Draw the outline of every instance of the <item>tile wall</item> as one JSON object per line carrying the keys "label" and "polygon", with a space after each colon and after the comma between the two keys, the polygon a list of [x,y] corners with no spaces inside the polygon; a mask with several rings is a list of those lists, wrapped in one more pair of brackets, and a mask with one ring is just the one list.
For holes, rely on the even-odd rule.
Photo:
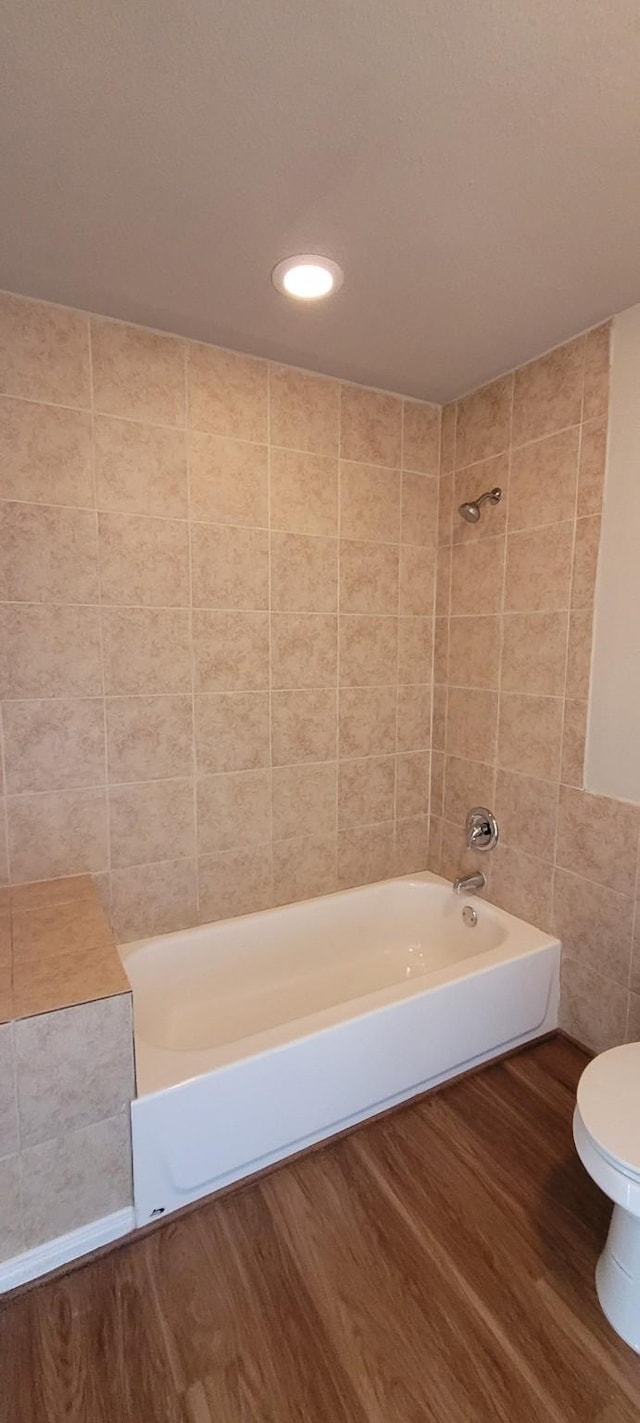
{"label": "tile wall", "polygon": [[[503,907],[560,936],[564,942],[562,1024],[576,1038],[597,1050],[640,1035],[640,917],[636,912],[640,807],[584,793],[583,766],[592,634],[592,609],[599,543],[608,407],[609,328],[606,324],[461,399],[443,411],[436,619],[430,865],[450,878],[477,860],[489,878],[488,896]],[[495,856],[472,856],[465,850],[462,826],[469,806],[487,803],[497,813],[503,835]],[[484,509],[478,526],[465,524],[456,507],[495,485],[504,489],[501,504]]]}
{"label": "tile wall", "polygon": [[[438,408],[47,304],[0,296],[0,680],[5,847],[0,847],[0,883],[92,872],[97,878],[121,940],[282,903],[424,866],[434,668],[430,865],[451,877],[467,863],[461,828],[469,805],[486,800],[499,816],[503,840],[489,867],[491,898],[564,938],[563,1022],[579,1040],[599,1048],[640,1034],[640,922],[635,931],[640,808],[584,793],[583,760],[607,419],[609,327],[598,328],[444,408]],[[458,518],[456,506],[498,483],[505,495],[473,528]]]}
{"label": "tile wall", "polygon": [[45,1014],[0,1026],[0,1260],[7,1259],[132,1203],[129,1103],[134,1094],[130,993],[110,999]]}
{"label": "tile wall", "polygon": [[0,297],[0,697],[2,701],[4,832],[0,882],[16,883],[88,872],[97,876],[121,941],[294,900],[425,866],[426,857],[440,409],[75,311],[5,295]]}

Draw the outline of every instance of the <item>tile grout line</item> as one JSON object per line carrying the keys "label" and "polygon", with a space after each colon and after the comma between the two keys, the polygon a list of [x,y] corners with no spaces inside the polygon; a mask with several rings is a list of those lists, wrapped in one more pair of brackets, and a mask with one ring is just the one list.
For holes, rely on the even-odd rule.
{"label": "tile grout line", "polygon": [[92,488],[95,507],[94,511],[98,592],[98,637],[100,661],[101,693],[103,713],[103,739],[105,784],[104,805],[106,841],[106,868],[108,888],[109,917],[112,912],[111,816],[110,798],[108,789],[109,779],[109,758],[104,648],[102,606],[103,589],[102,578],[102,564],[99,514],[97,507],[97,490],[95,452],[95,431],[93,353],[91,323],[89,319],[87,325],[90,403],[90,451]]}
{"label": "tile grout line", "polygon": [[[20,1220],[22,1242],[24,1246],[24,1219],[23,1174],[19,1104],[16,1037],[15,1024],[11,1021],[10,1026],[13,1075],[13,1095],[16,1125],[18,1188]],[[12,881],[9,827],[9,800],[6,767],[6,760],[4,726],[4,703],[0,701],[0,764],[3,792],[3,820],[6,848],[7,874],[7,885],[11,887]],[[12,942],[10,942],[10,991],[13,1012],[13,1001],[14,979]],[[10,936],[12,931],[10,922]]]}
{"label": "tile grout line", "polygon": [[[189,700],[190,692],[184,692],[148,692],[110,693],[103,699],[107,702],[139,701],[148,699],[169,700]],[[7,705],[17,705],[39,703],[54,704],[66,702],[94,703],[103,702],[102,696],[96,693],[89,696],[14,697],[4,699]],[[236,691],[228,690],[195,693],[205,700],[219,697],[262,697],[268,694],[268,687],[251,687]],[[332,684],[315,683],[302,686],[284,685],[273,688],[275,692],[334,692],[336,687]],[[360,691],[381,690],[394,686],[393,681],[370,683],[346,683],[342,686],[345,691]],[[428,682],[415,681],[402,684],[408,686],[428,686]],[[59,786],[56,790],[72,790],[79,787],[71,786],[67,787]],[[13,796],[30,792],[11,792]],[[384,750],[375,754],[390,754]],[[512,695],[536,695],[515,693]]]}
{"label": "tile grout line", "polygon": [[7,873],[7,885],[10,886],[12,882],[11,859],[9,829],[9,792],[7,776],[4,719],[4,698],[0,703],[0,773],[2,785],[3,799],[2,818],[5,838]]}
{"label": "tile grout line", "polygon": [[[590,608],[583,606],[572,609],[568,606],[562,607],[529,608],[510,610],[506,610],[502,616],[506,619],[512,619],[520,617],[547,617],[559,614],[568,614],[572,611],[589,612]],[[452,615],[452,621],[475,620],[487,620],[492,618],[500,619],[501,613],[457,613]]]}
{"label": "tile grout line", "polygon": [[[49,796],[60,796],[73,795],[77,792],[118,790],[135,786],[160,785],[170,783],[184,783],[193,779],[191,774],[177,775],[149,776],[135,780],[105,780],[101,782],[83,782],[70,787],[59,787],[43,790],[31,789],[17,793],[12,793],[11,800],[16,801],[44,799]],[[69,872],[71,875],[100,873],[100,871],[73,870]],[[53,878],[64,878],[68,876],[53,876]]]}
{"label": "tile grout line", "polygon": [[[158,859],[127,862],[117,868],[126,872],[141,868],[149,868],[161,865],[191,864],[193,857],[189,855],[177,855],[170,858],[164,856]],[[222,850],[205,851],[201,858],[208,860],[224,859],[231,855],[261,847],[268,846],[271,842],[267,839],[248,846],[240,844],[227,846]],[[302,841],[316,841],[319,837],[312,827],[301,834],[275,837],[274,844],[295,845]],[[390,826],[394,823],[392,818],[359,820],[344,828],[350,831],[373,828],[381,825]],[[40,884],[40,880],[20,881],[19,889]],[[31,914],[39,913],[40,909],[36,907],[21,912]],[[61,904],[77,903],[76,899],[60,900]],[[66,876],[56,877],[62,879],[76,879],[77,875],[71,874]],[[293,763],[306,765],[310,763]],[[404,817],[405,820],[413,817]],[[329,765],[334,763],[321,763]],[[287,901],[293,903],[299,901]]]}
{"label": "tile grout line", "polygon": [[[499,638],[497,684],[497,697],[495,735],[493,769],[493,812],[497,815],[496,805],[497,801],[500,748],[501,715],[503,692],[502,686],[504,653],[508,551],[508,521],[512,471],[514,414],[515,408],[515,376],[511,382],[511,394],[509,412],[508,443],[506,469],[507,487],[506,491],[505,520],[502,578],[498,619],[498,632]],[[488,869],[492,870],[496,867],[494,861]],[[491,873],[486,877],[491,881]]]}
{"label": "tile grout line", "polygon": [[448,542],[445,546],[449,551],[448,590],[446,620],[446,659],[444,691],[443,775],[442,780],[441,837],[439,863],[440,873],[442,868],[443,831],[445,821],[446,779],[449,731],[449,654],[452,608],[453,562],[453,518],[455,506],[455,497],[458,427],[458,402],[453,402],[452,465],[450,476],[442,476],[451,478],[451,491],[449,517]]}
{"label": "tile grout line", "polygon": [[[148,613],[171,612],[190,612],[188,603],[171,604],[112,602],[93,603],[52,601],[9,601],[0,599],[0,608],[61,609],[104,610],[109,612],[134,611]],[[393,620],[405,621],[419,619],[430,620],[433,614],[384,612],[367,613],[361,612],[347,612],[342,614],[343,619]],[[194,611],[240,615],[268,613],[268,607],[231,607],[227,605],[201,604],[195,603]],[[334,612],[317,612],[294,608],[273,610],[278,617],[335,618]],[[570,611],[566,608],[555,610],[530,610],[515,615],[531,616],[538,612]],[[419,552],[434,552],[427,546],[406,545]],[[456,614],[455,618],[467,618],[494,615]],[[6,700],[33,700],[38,698],[7,697]],[[589,611],[589,607],[579,606],[571,611]],[[97,694],[85,694],[88,698]],[[110,695],[127,695],[121,693]]]}
{"label": "tile grout line", "polygon": [[[555,896],[560,814],[560,788],[562,784],[564,744],[565,733],[569,660],[569,652],[571,641],[571,622],[574,579],[580,468],[582,440],[582,423],[584,411],[584,402],[587,348],[585,339],[583,345],[581,405],[578,445],[576,457],[576,480],[574,502],[569,590],[569,606],[567,610],[567,625],[565,646],[560,747],[560,759],[558,781],[558,794],[556,806],[556,819],[553,854],[552,899],[551,912],[553,921],[555,917]],[[580,790],[584,784],[584,750],[583,759]]]}
{"label": "tile grout line", "polygon": [[341,703],[340,656],[341,596],[342,550],[343,539],[342,528],[342,473],[343,385],[340,384],[338,404],[337,479],[337,530],[338,552],[336,610],[336,709],[335,780],[335,817],[334,828],[336,849],[335,854],[335,878],[336,890],[339,886],[340,844],[340,779],[341,751],[340,723]]}
{"label": "tile grout line", "polygon": [[[430,693],[429,718],[429,740],[426,821],[426,861],[430,860],[430,828],[432,817],[432,789],[434,746],[433,747],[435,687],[435,651],[438,581],[439,541],[439,500],[442,457],[443,421],[443,409],[441,405],[439,417],[438,448],[438,476],[436,493],[435,550],[433,573],[433,612],[431,620]],[[403,435],[404,433],[404,405],[403,407]]]}
{"label": "tile grout line", "polygon": [[[587,877],[575,871],[557,867],[570,879],[575,880],[582,884],[605,890],[619,900],[632,903],[634,890],[628,893],[612,888],[602,880]],[[157,860],[137,861],[120,867],[124,870],[163,864],[190,863],[192,858],[189,854],[169,858],[163,857]],[[317,839],[312,829],[301,835],[278,836],[275,843],[295,844],[300,840]],[[389,825],[393,823],[391,818],[358,821],[348,827],[349,830],[368,828],[379,825]],[[228,855],[237,853],[243,846],[235,846],[220,850],[209,851],[202,857],[209,859],[223,858]],[[552,861],[528,852],[518,852],[538,863],[551,867]],[[456,829],[461,829],[465,822],[445,816],[446,823]],[[41,880],[21,881],[18,889],[40,884]],[[37,907],[21,911],[28,914],[40,913],[40,909]],[[56,878],[73,880],[77,878],[76,873]],[[76,899],[71,898],[60,903],[77,903]],[[601,977],[607,977],[599,968],[591,971],[599,973]],[[615,982],[621,987],[619,980],[612,979],[608,981]],[[414,817],[402,817],[403,821]],[[312,763],[330,765],[331,763]]]}
{"label": "tile grout line", "polygon": [[193,630],[193,614],[194,610],[193,589],[193,523],[191,515],[191,437],[189,414],[189,379],[188,342],[184,343],[184,437],[187,503],[189,608],[188,617],[188,636],[191,697],[191,760],[193,787],[194,885],[193,884],[195,920],[198,924],[200,920],[200,878],[199,873],[200,843],[198,792],[198,762],[196,748],[195,671],[195,648]]}
{"label": "tile grout line", "polygon": [[[97,512],[122,520],[183,524],[191,523],[198,526],[209,527],[259,530],[265,533],[270,527],[273,532],[298,538],[329,542],[334,541],[338,535],[313,532],[306,529],[296,530],[271,524],[229,519],[194,517],[188,512],[182,515],[143,511],[101,502],[94,487],[94,502],[90,504],[50,499],[23,499],[0,494],[0,505],[11,505],[21,508],[87,513],[93,514]],[[400,540],[344,535],[345,541],[351,543],[369,543],[385,546],[398,546]],[[334,460],[333,456],[321,456],[312,451],[304,450],[299,451],[288,446],[270,447],[288,454],[296,454],[305,458],[320,458]],[[153,425],[149,422],[130,422],[139,424],[141,429],[169,429],[176,434],[209,432],[186,431],[183,425],[167,427]],[[366,469],[381,469],[384,473],[401,474],[401,470],[394,466],[376,466],[357,461]],[[437,484],[437,477],[418,471],[404,470],[405,474]],[[211,438],[235,439],[229,436],[211,436]],[[259,444],[255,448],[267,450],[267,445]],[[423,547],[409,539],[408,543],[415,547]],[[583,518],[598,517],[584,514]],[[567,522],[562,520],[555,520],[551,523]],[[83,414],[92,415],[89,410]],[[355,463],[348,461],[339,461],[343,463]],[[528,525],[521,531],[528,531]]]}
{"label": "tile grout line", "polygon": [[269,854],[270,904],[273,905],[275,900],[275,868],[273,850],[274,837],[273,832],[273,770],[274,766],[273,753],[273,649],[272,626],[273,621],[272,576],[272,537],[274,531],[272,527],[271,470],[271,391],[273,362],[269,361],[267,367],[266,395],[267,399],[267,523],[268,527],[267,550],[267,590],[268,612],[267,628],[268,650],[268,698],[269,744],[268,779],[269,793]]}
{"label": "tile grout line", "polygon": [[[593,416],[585,421],[581,419],[570,424],[561,426],[543,434],[518,443],[512,443],[511,448],[513,453],[518,453],[548,441],[556,440],[560,436],[579,429],[582,423],[595,425],[603,416]],[[472,461],[458,468],[457,472],[461,474],[467,474],[469,470],[488,464],[500,459],[509,452],[510,444],[507,444],[492,454]],[[514,375],[523,368],[517,366],[504,374],[503,379],[510,375]],[[487,386],[480,386],[474,391],[467,393],[470,395],[477,394]],[[460,404],[465,398],[465,396],[458,398]]]}
{"label": "tile grout line", "polygon": [[394,792],[393,797],[394,817],[393,842],[392,857],[395,864],[397,850],[396,839],[398,812],[397,793],[398,778],[397,774],[399,747],[400,689],[399,673],[400,669],[400,639],[399,635],[401,600],[402,568],[403,499],[404,489],[404,427],[405,421],[404,402],[402,402],[400,416],[400,470],[399,493],[399,534],[398,577],[396,601],[396,647],[395,670],[395,727],[394,750]]}

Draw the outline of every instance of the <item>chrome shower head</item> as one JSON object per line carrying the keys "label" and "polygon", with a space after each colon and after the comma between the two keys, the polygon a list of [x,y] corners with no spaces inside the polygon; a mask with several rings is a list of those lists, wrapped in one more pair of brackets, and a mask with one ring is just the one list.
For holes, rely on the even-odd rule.
{"label": "chrome shower head", "polygon": [[501,488],[497,487],[486,492],[475,501],[465,502],[458,507],[458,511],[462,518],[469,523],[474,524],[480,521],[481,513],[481,505],[487,501],[496,504],[500,501],[502,494]]}

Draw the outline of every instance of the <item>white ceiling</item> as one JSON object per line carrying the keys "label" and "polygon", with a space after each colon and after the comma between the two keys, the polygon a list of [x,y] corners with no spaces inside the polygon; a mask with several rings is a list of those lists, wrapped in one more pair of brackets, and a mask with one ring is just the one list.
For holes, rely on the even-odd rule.
{"label": "white ceiling", "polygon": [[[287,0],[2,0],[0,286],[135,321],[402,392],[440,401],[475,385],[640,299],[640,10],[635,0]],[[346,270],[343,291],[317,308],[297,306],[272,290],[269,271],[278,259],[300,251],[318,251],[337,259]]]}

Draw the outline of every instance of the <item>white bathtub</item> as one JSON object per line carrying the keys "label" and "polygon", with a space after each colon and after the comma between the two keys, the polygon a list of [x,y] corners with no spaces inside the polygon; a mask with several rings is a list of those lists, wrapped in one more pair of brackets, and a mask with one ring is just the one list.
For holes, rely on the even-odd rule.
{"label": "white bathtub", "polygon": [[[446,881],[427,872],[126,946],[120,951],[133,988],[138,1098],[132,1104],[136,1223],[143,1224],[247,1175],[557,1025],[560,944],[555,939],[483,901],[455,896]],[[462,920],[465,905],[475,908],[478,923],[472,928]]]}

